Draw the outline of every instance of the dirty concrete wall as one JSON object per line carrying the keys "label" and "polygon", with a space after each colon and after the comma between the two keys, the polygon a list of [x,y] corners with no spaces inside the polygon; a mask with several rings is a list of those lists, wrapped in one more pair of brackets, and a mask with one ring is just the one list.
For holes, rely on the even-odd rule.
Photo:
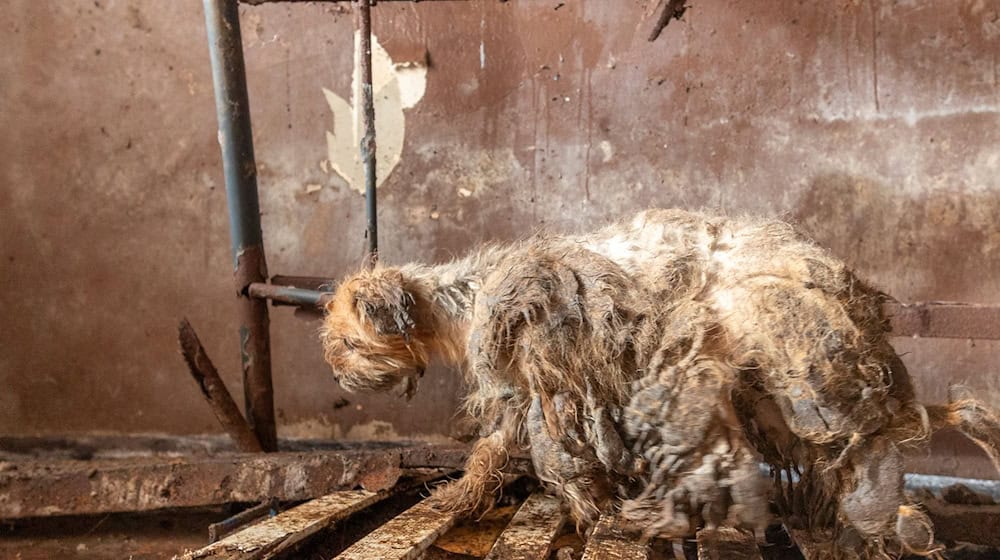
{"label": "dirty concrete wall", "polygon": [[[444,260],[483,240],[510,239],[538,228],[580,231],[648,206],[677,206],[777,216],[795,220],[867,278],[902,299],[1000,303],[1000,91],[997,87],[1000,5],[996,0],[693,1],[683,21],[671,23],[655,44],[645,40],[655,18],[650,1],[383,2],[373,10],[380,57],[381,237],[385,261]],[[200,433],[218,430],[175,352],[175,325],[189,316],[234,393],[241,393],[226,215],[201,1],[135,0],[52,2],[13,0],[0,14],[6,45],[0,53],[0,258],[0,388],[0,434],[150,432]],[[270,272],[337,277],[360,266],[363,254],[363,211],[352,154],[352,18],[345,4],[285,4],[241,9]],[[414,402],[342,393],[324,369],[315,336],[317,325],[277,308],[272,319],[276,397],[281,434],[294,437],[443,437],[460,402],[457,376],[441,369],[430,374]],[[994,342],[898,340],[925,398],[940,401],[949,382],[968,381],[1000,404],[1000,345]]]}

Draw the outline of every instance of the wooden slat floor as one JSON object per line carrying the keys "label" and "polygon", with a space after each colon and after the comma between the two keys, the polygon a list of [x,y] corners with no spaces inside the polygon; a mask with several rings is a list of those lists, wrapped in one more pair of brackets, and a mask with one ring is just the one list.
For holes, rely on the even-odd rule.
{"label": "wooden slat floor", "polygon": [[[691,560],[752,560],[817,557],[810,551],[812,543],[802,541],[804,556],[790,544],[761,544],[752,533],[726,528],[699,531],[694,541],[650,544],[624,530],[615,516],[603,516],[585,542],[577,539],[573,547],[566,547],[561,539],[574,536],[558,500],[541,493],[530,493],[520,504],[512,505],[481,551],[474,555],[449,551],[435,546],[435,542],[457,523],[453,514],[436,511],[427,502],[412,494],[415,504],[404,510],[405,505],[394,511],[400,513],[355,538],[349,538],[341,548],[308,548],[310,539],[321,539],[318,535],[342,529],[348,520],[368,515],[366,509],[393,498],[394,492],[377,493],[359,490],[338,492],[313,500],[252,524],[204,548],[175,557],[180,560],[254,560],[300,558],[311,560],[408,560],[424,558],[431,560],[485,559],[490,560]],[[995,506],[966,511],[966,523],[975,522],[974,515],[982,515],[986,527],[995,527],[1000,518]],[[961,558],[977,559],[1000,558],[998,548],[979,552],[963,552]],[[792,534],[797,540],[808,541],[805,535]]]}

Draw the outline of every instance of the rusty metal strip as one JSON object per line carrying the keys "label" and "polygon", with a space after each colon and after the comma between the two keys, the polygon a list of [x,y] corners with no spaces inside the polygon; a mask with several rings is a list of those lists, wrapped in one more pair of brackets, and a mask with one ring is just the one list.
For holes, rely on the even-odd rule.
{"label": "rusty metal strip", "polygon": [[686,4],[686,0],[660,0],[658,7],[659,15],[655,24],[647,38],[648,42],[654,42],[660,35],[662,31],[668,24],[671,19],[675,19],[680,20],[687,8]]}
{"label": "rusty metal strip", "polygon": [[892,336],[907,336],[933,338],[959,338],[1000,340],[1000,305],[991,305],[937,302],[927,303],[889,303],[884,306],[884,311],[890,319],[892,330]]}
{"label": "rusty metal strip", "polygon": [[450,529],[456,521],[456,515],[451,513],[435,511],[426,500],[417,504],[371,533],[336,557],[339,560],[410,560],[418,558],[438,537]]}
{"label": "rusty metal strip", "polygon": [[180,560],[256,560],[274,555],[308,538],[323,529],[374,503],[386,495],[362,490],[333,493],[311,501],[281,513],[276,516],[246,528],[202,549],[180,556]]}
{"label": "rusty metal strip", "polygon": [[508,526],[499,537],[485,560],[543,560],[548,557],[552,542],[566,521],[560,507],[560,501],[556,498],[542,494],[533,494],[522,504]]}
{"label": "rusty metal strip", "polygon": [[468,449],[457,446],[420,445],[371,450],[349,450],[262,454],[239,454],[205,457],[167,458],[148,457],[86,461],[71,460],[51,461],[26,460],[0,463],[0,519],[121,512],[151,511],[156,509],[205,506],[236,502],[259,502],[274,498],[284,501],[305,500],[361,485],[371,490],[382,488],[400,474],[400,468],[453,468],[463,465]]}
{"label": "rusty metal strip", "polygon": [[633,534],[629,534],[622,529],[620,521],[616,516],[604,515],[599,519],[585,548],[582,560],[645,560],[649,558],[650,551],[648,544],[643,542]]}
{"label": "rusty metal strip", "polygon": [[[950,338],[1000,340],[1000,305],[934,302],[936,303],[888,303],[883,306],[883,311],[890,322],[891,336],[900,337]],[[310,277],[298,277],[286,276],[273,278],[278,288],[264,284],[252,286],[251,296],[263,299],[271,299],[275,305],[294,305],[306,308],[322,307],[332,295],[327,291],[330,285],[329,279]]]}
{"label": "rusty metal strip", "polygon": [[263,450],[259,440],[242,415],[220,376],[216,368],[208,356],[195,331],[186,318],[179,324],[179,344],[183,356],[191,374],[220,424],[242,452],[259,452]]}
{"label": "rusty metal strip", "polygon": [[732,528],[721,527],[716,529],[702,529],[697,532],[698,560],[761,560],[762,557],[753,533]]}

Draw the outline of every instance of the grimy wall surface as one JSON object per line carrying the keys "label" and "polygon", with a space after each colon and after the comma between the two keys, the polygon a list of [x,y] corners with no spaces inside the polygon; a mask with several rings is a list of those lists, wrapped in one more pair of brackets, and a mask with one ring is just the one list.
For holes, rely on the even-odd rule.
{"label": "grimy wall surface", "polygon": [[[373,9],[379,126],[381,239],[385,262],[446,259],[482,241],[511,239],[541,228],[580,231],[650,206],[675,206],[778,216],[797,222],[870,280],[905,301],[936,300],[1000,303],[1000,0],[690,1],[691,9],[650,44],[653,1],[524,1],[384,2]],[[0,435],[123,432],[206,433],[218,430],[176,351],[176,324],[189,316],[234,393],[241,394],[227,221],[202,6],[198,0],[103,0],[63,2],[13,0],[0,13],[4,40],[0,67]],[[361,265],[365,242],[352,109],[353,21],[347,4],[285,4],[241,8],[267,253],[271,273],[339,277]],[[279,433],[289,437],[445,437],[453,431],[461,383],[453,371],[432,370],[413,401],[342,393],[322,364],[316,324],[278,308],[271,314]],[[942,400],[949,382],[966,381],[1000,406],[1000,344],[983,341],[897,340],[926,400]]]}

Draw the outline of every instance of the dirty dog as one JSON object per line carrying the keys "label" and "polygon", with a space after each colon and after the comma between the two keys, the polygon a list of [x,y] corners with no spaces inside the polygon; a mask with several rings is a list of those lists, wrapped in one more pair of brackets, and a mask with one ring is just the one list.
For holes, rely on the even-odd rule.
{"label": "dirty dog", "polygon": [[[767,522],[771,504],[787,525],[808,531],[827,545],[829,557],[882,557],[905,552],[929,556],[937,552],[930,519],[903,494],[902,453],[945,425],[957,427],[981,446],[1000,470],[1000,420],[980,402],[958,395],[945,405],[924,406],[915,400],[909,375],[888,342],[882,295],[856,278],[844,264],[782,222],[720,217],[676,210],[649,210],[628,221],[581,236],[536,236],[518,243],[486,247],[462,259],[436,266],[413,264],[361,272],[341,282],[327,308],[321,335],[327,361],[344,388],[383,390],[398,386],[410,396],[433,355],[462,370],[469,391],[464,406],[482,429],[461,478],[437,489],[432,499],[441,507],[469,515],[491,507],[503,484],[504,468],[512,452],[529,449],[537,476],[562,496],[581,528],[590,526],[601,512],[615,511],[646,536],[683,537],[702,527],[729,525],[759,529]],[[771,466],[773,484],[764,486],[758,474],[760,460]]]}

